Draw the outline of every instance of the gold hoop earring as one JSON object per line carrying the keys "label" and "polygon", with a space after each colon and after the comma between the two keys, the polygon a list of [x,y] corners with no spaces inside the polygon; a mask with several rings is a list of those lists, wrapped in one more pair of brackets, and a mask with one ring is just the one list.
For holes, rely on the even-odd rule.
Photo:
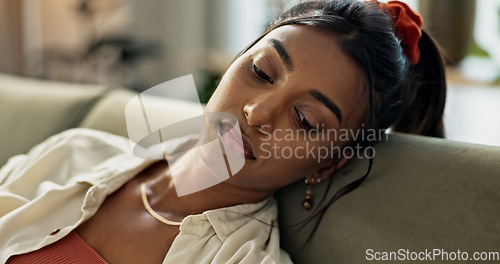
{"label": "gold hoop earring", "polygon": [[305,180],[306,190],[306,194],[305,198],[302,202],[302,207],[305,211],[309,211],[313,206],[312,198],[311,193],[311,186],[310,182],[306,179]]}

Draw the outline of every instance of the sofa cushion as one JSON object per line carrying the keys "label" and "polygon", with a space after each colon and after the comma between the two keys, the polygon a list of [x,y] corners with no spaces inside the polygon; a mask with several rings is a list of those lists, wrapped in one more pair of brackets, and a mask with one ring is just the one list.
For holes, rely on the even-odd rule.
{"label": "sofa cushion", "polygon": [[1,122],[0,129],[0,144],[2,148],[0,155],[0,168],[10,156],[27,152],[31,147],[52,135],[69,128],[76,127],[86,115],[88,111],[106,89],[103,85],[84,85],[52,82],[23,78],[0,74],[0,118]]}
{"label": "sofa cushion", "polygon": [[[297,223],[306,218],[308,214],[303,211],[300,205],[305,193],[304,182],[299,182],[284,189],[278,194],[280,209],[280,218],[282,246],[291,256],[295,263],[365,263],[374,262],[367,260],[377,252],[397,251],[400,249],[418,252],[427,250],[440,249],[448,252],[467,251],[470,258],[475,251],[487,251],[498,252],[500,243],[500,148],[404,134],[394,134],[389,136],[389,140],[377,144],[373,168],[367,179],[355,190],[340,199],[329,208],[310,243],[303,246],[312,229],[314,221],[301,229]],[[329,197],[342,187],[364,175],[368,166],[367,160],[352,160],[334,176]],[[312,188],[316,206],[327,185],[323,183]],[[411,261],[383,261],[380,263],[414,263]],[[374,250],[370,255],[365,252],[370,249]],[[429,260],[422,263],[435,263]]]}
{"label": "sofa cushion", "polygon": [[[127,104],[137,93],[127,90],[117,90],[112,91],[97,104],[93,108],[79,126],[81,127],[90,128],[104,131],[126,137],[128,137],[125,113],[125,108]],[[166,123],[175,123],[191,117],[199,115],[200,107],[197,103],[161,97],[142,95],[144,101],[147,97],[150,110],[159,111],[164,114],[162,121]],[[178,132],[183,136],[189,132],[198,132],[194,126]]]}
{"label": "sofa cushion", "polygon": [[79,127],[90,128],[104,131],[126,137],[127,133],[125,119],[125,115],[124,111],[126,103],[134,97],[137,93],[127,90],[118,89],[112,91],[91,109],[88,114],[79,125]]}

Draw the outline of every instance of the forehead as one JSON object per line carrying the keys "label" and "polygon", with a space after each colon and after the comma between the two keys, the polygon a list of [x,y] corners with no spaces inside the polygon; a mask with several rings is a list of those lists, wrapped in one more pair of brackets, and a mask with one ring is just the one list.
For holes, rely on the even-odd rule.
{"label": "forehead", "polygon": [[288,25],[277,28],[268,34],[258,43],[256,48],[273,49],[269,42],[270,39],[275,39],[281,42],[292,60],[294,65],[290,78],[296,79],[307,89],[316,89],[321,91],[337,104],[347,118],[349,116],[357,122],[363,117],[367,104],[367,100],[363,100],[366,85],[364,72],[354,60],[342,51],[338,43],[338,36],[333,32],[301,25]]}

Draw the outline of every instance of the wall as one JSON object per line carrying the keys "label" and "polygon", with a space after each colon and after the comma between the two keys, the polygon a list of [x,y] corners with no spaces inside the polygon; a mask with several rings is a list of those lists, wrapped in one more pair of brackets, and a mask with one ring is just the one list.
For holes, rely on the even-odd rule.
{"label": "wall", "polygon": [[23,67],[22,61],[21,36],[22,29],[21,18],[21,6],[19,1],[13,0],[1,0],[0,3],[0,72],[5,72],[7,73],[21,75]]}

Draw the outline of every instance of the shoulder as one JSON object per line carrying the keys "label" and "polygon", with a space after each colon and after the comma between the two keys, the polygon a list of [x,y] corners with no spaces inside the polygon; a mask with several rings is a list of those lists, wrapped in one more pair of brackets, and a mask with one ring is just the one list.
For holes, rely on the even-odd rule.
{"label": "shoulder", "polygon": [[70,129],[50,137],[30,150],[27,155],[31,159],[38,159],[47,156],[56,156],[65,160],[78,159],[85,159],[85,155],[91,155],[102,159],[120,154],[131,153],[130,146],[127,139],[116,135],[101,131],[83,128],[77,128],[73,129]]}
{"label": "shoulder", "polygon": [[45,142],[41,143],[42,146],[51,146],[64,145],[69,144],[76,147],[80,146],[83,147],[91,145],[106,145],[113,148],[118,150],[125,151],[129,150],[129,144],[127,139],[123,137],[112,134],[102,131],[84,128],[73,128],[62,132],[53,136],[49,137]]}
{"label": "shoulder", "polygon": [[[27,175],[36,171],[40,174],[44,172],[47,177],[54,177],[55,174],[59,177],[67,178],[71,175],[76,175],[82,172],[87,171],[92,167],[102,163],[105,161],[117,156],[127,157],[129,161],[133,158],[128,140],[125,138],[100,131],[82,128],[77,128],[64,131],[58,134],[52,136],[35,146],[26,154],[13,157],[8,162],[0,171],[0,185],[19,178],[23,175]],[[42,166],[45,169],[41,171]]]}

